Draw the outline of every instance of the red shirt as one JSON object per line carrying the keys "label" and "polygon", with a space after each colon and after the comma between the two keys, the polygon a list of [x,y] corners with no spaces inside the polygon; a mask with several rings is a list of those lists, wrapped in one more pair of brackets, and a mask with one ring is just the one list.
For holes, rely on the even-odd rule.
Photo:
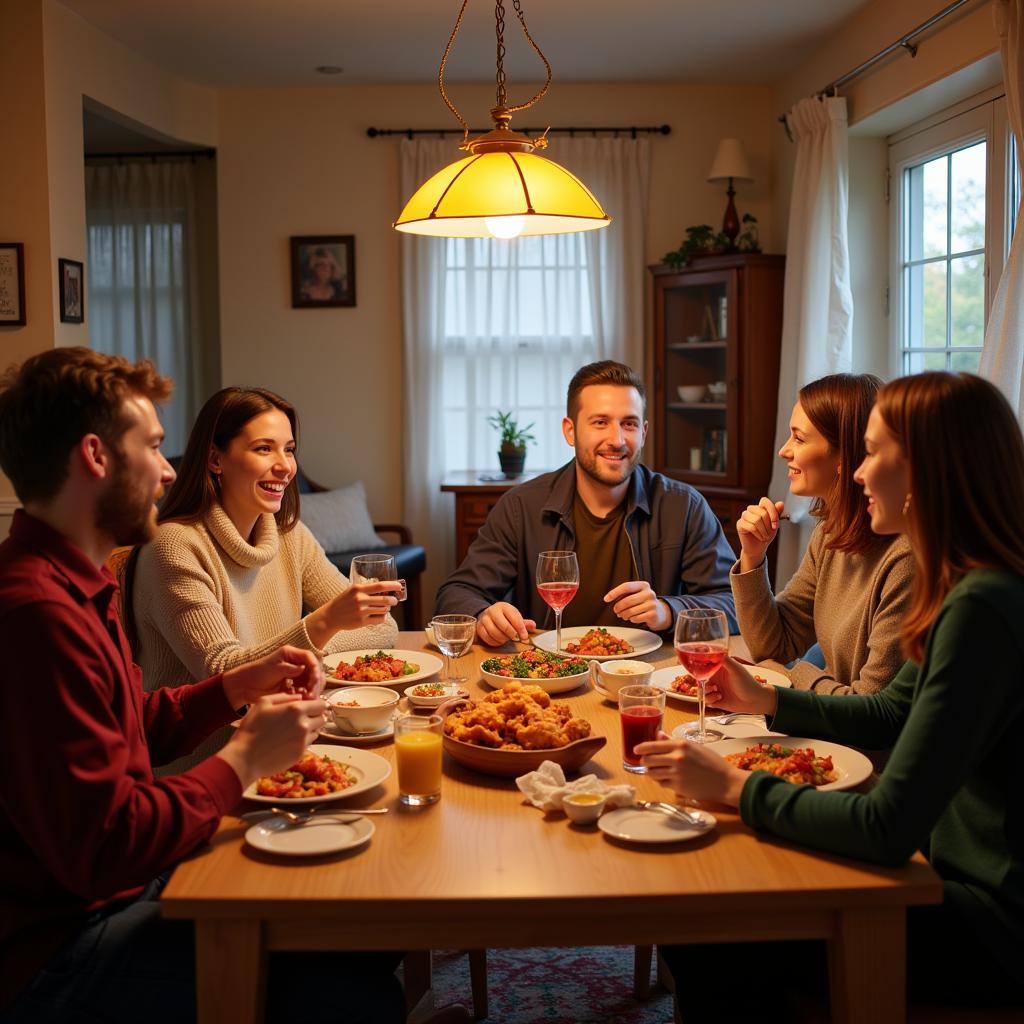
{"label": "red shirt", "polygon": [[116,583],[107,569],[100,569],[60,533],[20,510],[15,513],[9,537],[0,546],[0,1004],[15,993],[78,926],[86,914],[109,903],[132,898],[149,882],[213,835],[220,817],[239,802],[240,782],[226,762],[214,756],[182,774],[154,779],[152,768],[191,751],[202,739],[234,718],[219,675],[197,684],[145,693],[116,611]]}

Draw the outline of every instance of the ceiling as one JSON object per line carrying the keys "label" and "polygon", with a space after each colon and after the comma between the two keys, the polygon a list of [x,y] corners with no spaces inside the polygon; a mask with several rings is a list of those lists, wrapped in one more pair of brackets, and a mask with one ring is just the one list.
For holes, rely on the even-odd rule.
{"label": "ceiling", "polygon": [[[188,80],[215,87],[269,87],[432,82],[459,7],[458,0],[88,0],[61,0],[64,7],[157,65]],[[773,83],[868,0],[552,0],[522,0],[527,25],[552,64],[556,81]],[[494,7],[486,0],[470,3],[446,73],[451,82],[492,81],[495,69]],[[506,70],[510,82],[542,79],[542,67],[523,37],[510,0],[506,0]],[[341,74],[323,75],[314,71],[319,64],[342,67]]]}

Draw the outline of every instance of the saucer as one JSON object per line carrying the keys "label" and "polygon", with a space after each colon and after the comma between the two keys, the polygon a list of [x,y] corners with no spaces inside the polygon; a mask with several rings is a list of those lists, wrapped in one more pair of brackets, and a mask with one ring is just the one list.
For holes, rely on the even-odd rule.
{"label": "saucer", "polygon": [[385,728],[372,733],[360,734],[351,734],[338,731],[332,723],[326,723],[319,733],[319,737],[324,740],[353,745],[369,745],[393,738],[394,734],[394,719],[392,719]]}
{"label": "saucer", "polygon": [[695,828],[679,818],[654,810],[647,810],[636,807],[624,807],[604,813],[597,821],[598,828],[611,837],[629,842],[661,844],[691,840],[707,835],[717,823],[717,819],[708,812],[691,808],[690,813],[698,816],[711,827],[704,829]]}

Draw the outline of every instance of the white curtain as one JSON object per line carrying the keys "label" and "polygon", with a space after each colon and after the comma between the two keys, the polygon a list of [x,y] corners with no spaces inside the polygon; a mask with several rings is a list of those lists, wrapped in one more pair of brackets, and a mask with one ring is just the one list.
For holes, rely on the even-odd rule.
{"label": "white curtain", "polygon": [[[1017,413],[1020,421],[1024,426],[1024,252],[1024,231],[1018,230],[1014,233],[1009,252],[987,320],[984,345],[979,373],[1000,387]],[[1024,109],[1024,84],[1021,64],[1024,47],[1024,0],[994,0],[993,15],[1000,43],[1008,118],[1015,139],[1018,161],[1024,149],[1024,125],[1021,120]]]}
{"label": "white curtain", "polygon": [[[852,329],[853,315],[847,231],[848,197],[848,137],[845,98],[801,99],[787,115],[787,123],[797,149],[788,226],[781,354],[775,448],[781,447],[789,433],[789,420],[800,387],[827,374],[850,371],[852,364]],[[807,517],[810,501],[789,497],[785,462],[776,459],[769,494],[776,499],[786,497],[788,511],[801,524],[799,530],[780,530],[776,585],[778,591],[797,568],[814,523]]]}
{"label": "white curtain", "polygon": [[[497,435],[485,420],[498,409],[512,410],[521,426],[533,421],[537,444],[528,448],[528,467],[553,468],[571,457],[560,432],[566,386],[576,368],[594,359],[616,358],[643,370],[644,239],[649,168],[649,141],[606,137],[556,138],[549,156],[573,171],[595,194],[614,220],[609,228],[577,234],[522,238],[510,243],[490,240],[434,240],[402,235],[406,416],[406,519],[431,552],[426,585],[430,593],[454,566],[451,497],[437,492],[445,470],[496,468]],[[459,155],[450,140],[401,141],[402,199],[407,198],[427,177]]]}
{"label": "white curtain", "polygon": [[89,163],[85,167],[90,339],[95,349],[135,360],[147,358],[175,384],[174,396],[160,411],[166,434],[164,452],[173,455],[183,452],[187,436],[205,391],[202,378],[201,333],[197,306],[195,196],[192,162],[162,160]]}

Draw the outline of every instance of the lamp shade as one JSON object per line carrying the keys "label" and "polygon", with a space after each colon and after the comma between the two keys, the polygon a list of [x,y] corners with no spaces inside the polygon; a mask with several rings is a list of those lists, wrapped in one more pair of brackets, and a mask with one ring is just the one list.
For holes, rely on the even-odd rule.
{"label": "lamp shade", "polygon": [[734,138],[725,138],[720,140],[707,181],[712,182],[726,180],[730,178],[737,181],[753,181],[748,162],[742,146],[739,140]]}
{"label": "lamp shade", "polygon": [[556,163],[532,152],[479,152],[452,163],[425,182],[408,201],[394,226],[397,230],[415,234],[446,237],[507,237],[575,232],[605,227],[611,220],[592,193],[570,172]]}

